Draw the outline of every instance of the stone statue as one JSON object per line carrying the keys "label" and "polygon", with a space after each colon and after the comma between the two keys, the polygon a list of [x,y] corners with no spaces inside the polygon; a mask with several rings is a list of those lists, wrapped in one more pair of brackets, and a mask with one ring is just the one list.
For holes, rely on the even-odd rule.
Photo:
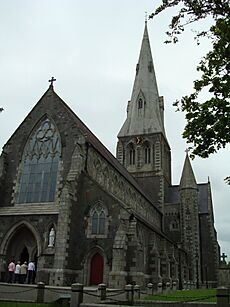
{"label": "stone statue", "polygon": [[54,247],[55,239],[55,231],[53,227],[52,227],[49,234],[49,242],[48,247]]}

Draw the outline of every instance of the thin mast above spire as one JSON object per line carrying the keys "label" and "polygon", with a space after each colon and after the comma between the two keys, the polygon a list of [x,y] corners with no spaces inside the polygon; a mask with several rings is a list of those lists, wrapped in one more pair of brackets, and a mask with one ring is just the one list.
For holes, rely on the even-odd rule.
{"label": "thin mast above spire", "polygon": [[145,11],[145,24],[147,24],[147,22],[148,16],[147,11]]}

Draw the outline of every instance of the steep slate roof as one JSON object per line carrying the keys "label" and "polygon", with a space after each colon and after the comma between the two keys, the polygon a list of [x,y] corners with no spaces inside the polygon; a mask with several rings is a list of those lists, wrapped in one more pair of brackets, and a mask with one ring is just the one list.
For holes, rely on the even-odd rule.
{"label": "steep slate roof", "polygon": [[203,184],[198,184],[198,207],[199,213],[209,213],[208,204],[208,183],[201,183]]}
{"label": "steep slate roof", "polygon": [[[199,213],[203,214],[207,214],[210,213],[208,207],[208,183],[200,183],[202,184],[197,184],[198,192],[198,209]],[[169,206],[176,203],[180,204],[180,194],[179,189],[180,191],[180,187],[179,185],[175,185],[170,187],[169,186],[168,192],[166,196],[166,206]]]}
{"label": "steep slate roof", "polygon": [[170,205],[171,204],[180,203],[180,199],[179,186],[177,185],[173,185],[175,186],[170,186],[168,189],[167,193],[165,197],[165,202]]}
{"label": "steep slate roof", "polygon": [[[165,137],[165,133],[163,119],[163,99],[161,102],[158,92],[157,83],[154,69],[152,56],[147,27],[147,21],[145,25],[141,48],[140,52],[139,59],[136,70],[136,75],[130,102],[129,101],[127,112],[127,117],[119,133],[118,132],[118,137],[139,135],[155,133],[162,133]],[[138,102],[141,98],[143,106],[138,109]]]}

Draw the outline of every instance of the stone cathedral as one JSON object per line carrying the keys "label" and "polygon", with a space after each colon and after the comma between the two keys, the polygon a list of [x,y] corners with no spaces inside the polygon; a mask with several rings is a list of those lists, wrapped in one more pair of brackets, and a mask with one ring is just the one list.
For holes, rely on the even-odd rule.
{"label": "stone cathedral", "polygon": [[188,155],[186,155],[179,185],[173,185],[171,179],[171,152],[164,125],[164,104],[163,97],[159,96],[147,28],[146,22],[144,31],[131,99],[127,107],[127,117],[118,134],[116,159],[109,151],[55,92],[52,79],[48,89],[4,146],[0,160],[0,281],[6,281],[7,265],[12,259],[16,261],[34,261],[36,266],[36,282],[42,281],[50,285],[69,285],[77,281],[89,286],[104,282],[110,287],[120,288],[129,283],[134,283],[144,286],[151,281],[155,285],[159,282],[176,282],[178,287],[190,281],[196,284],[216,285],[219,260],[219,248],[214,222],[213,208],[210,182],[197,183]]}

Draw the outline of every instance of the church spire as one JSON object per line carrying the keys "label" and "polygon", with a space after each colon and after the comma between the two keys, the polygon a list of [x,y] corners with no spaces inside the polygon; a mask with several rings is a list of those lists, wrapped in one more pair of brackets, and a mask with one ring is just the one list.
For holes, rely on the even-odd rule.
{"label": "church spire", "polygon": [[118,135],[117,151],[116,155],[119,162],[124,165],[142,187],[145,192],[150,196],[163,212],[164,210],[164,201],[168,186],[171,184],[171,155],[169,145],[165,135],[163,119],[163,99],[159,96],[153,62],[150,45],[146,19],[139,58],[136,68],[136,73],[131,98],[128,104],[127,113],[127,117]]}
{"label": "church spire", "polygon": [[145,21],[145,25],[141,48],[138,63],[136,67],[136,74],[133,88],[132,92],[131,99],[128,104],[127,113],[127,118],[120,131],[118,137],[149,134],[156,133],[162,133],[165,135],[163,119],[163,101],[162,97],[159,97],[156,79],[150,45],[147,26],[147,21]]}
{"label": "church spire", "polygon": [[187,150],[186,152],[186,156],[183,169],[181,178],[180,183],[180,189],[184,189],[189,188],[197,189],[197,185],[195,177],[190,161]]}

